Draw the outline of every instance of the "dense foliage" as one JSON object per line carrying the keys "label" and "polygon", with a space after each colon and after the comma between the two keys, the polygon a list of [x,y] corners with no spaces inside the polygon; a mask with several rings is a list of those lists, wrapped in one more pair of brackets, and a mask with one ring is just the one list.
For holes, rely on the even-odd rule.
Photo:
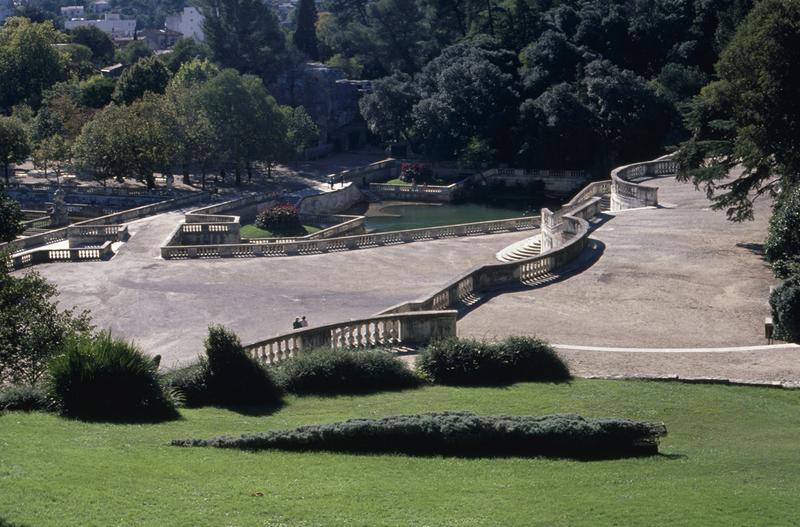
{"label": "dense foliage", "polygon": [[207,360],[203,359],[197,363],[183,367],[174,369],[166,373],[162,377],[162,381],[168,390],[175,395],[176,400],[182,405],[188,407],[200,407],[211,403],[207,382],[208,376],[208,365]]}
{"label": "dense foliage", "polygon": [[[688,123],[692,133],[691,139],[683,145],[678,157],[684,177],[705,188],[710,195],[714,195],[714,207],[725,210],[732,220],[752,219],[752,198],[762,195],[773,196],[781,189],[787,190],[800,183],[800,150],[797,146],[797,138],[800,134],[800,101],[797,96],[800,86],[800,0],[765,0],[758,3],[739,27],[716,66],[718,78],[703,89],[699,97],[693,101]],[[736,166],[743,166],[741,174],[727,181],[728,173]]]}
{"label": "dense foliage", "polygon": [[415,387],[420,384],[420,380],[409,368],[387,351],[381,350],[359,350],[355,351],[320,349],[308,351],[281,363],[277,373],[279,382],[285,391],[297,394],[324,394],[367,393],[385,390],[395,390]]}
{"label": "dense foliage", "polygon": [[207,446],[250,450],[273,449],[308,451],[367,452],[433,455],[488,456],[507,455],[569,457],[583,459],[653,455],[658,453],[658,438],[667,434],[664,425],[621,419],[602,419],[588,420],[574,414],[554,415],[540,417],[522,416],[481,416],[468,412],[445,412],[413,415],[401,415],[375,419],[353,419],[337,423],[304,426],[293,430],[281,430],[258,434],[247,434],[239,438],[223,437],[207,440],[188,439],[172,441],[174,446]]}
{"label": "dense foliage", "polygon": [[494,343],[473,340],[452,338],[434,342],[422,351],[417,362],[417,370],[432,382],[439,384],[462,385],[485,385],[504,384],[527,381],[567,381],[570,377],[568,367],[548,344],[536,338],[524,337],[510,337],[502,341]]}
{"label": "dense foliage", "polygon": [[800,274],[800,185],[783,193],[770,220],[767,240],[764,245],[766,258],[770,263],[776,276],[785,278],[792,274]]}
{"label": "dense foliage", "polygon": [[305,229],[300,221],[299,212],[295,207],[287,204],[281,204],[267,208],[258,214],[255,221],[255,225],[260,228],[269,231],[278,236],[291,236],[306,235]]}
{"label": "dense foliage", "polygon": [[269,373],[255,360],[247,355],[238,338],[234,333],[221,326],[209,326],[209,334],[204,343],[207,363],[207,384],[210,401],[215,404],[226,405],[253,405],[274,404],[280,401],[280,391]]}
{"label": "dense foliage", "polygon": [[780,285],[775,288],[770,297],[769,301],[771,308],[774,327],[774,336],[785,341],[800,343],[800,274],[795,274]]}
{"label": "dense foliage", "polygon": [[24,229],[21,223],[24,217],[21,211],[20,203],[8,196],[3,186],[0,184],[0,243],[11,241],[18,235],[22,233]]}
{"label": "dense foliage", "polygon": [[107,332],[102,332],[97,335],[69,339],[62,354],[54,359],[50,366],[50,388],[52,397],[62,413],[67,416],[90,420],[119,421],[158,421],[178,417],[173,400],[166,394],[158,377],[156,363],[133,344],[113,337]]}
{"label": "dense foliage", "polygon": [[59,311],[56,301],[57,293],[56,288],[34,271],[20,276],[11,276],[6,270],[4,266],[0,266],[0,383],[6,382],[34,384],[45,375],[50,360],[63,352],[66,341],[73,336],[87,333],[91,328],[88,311],[77,313],[73,310]]}

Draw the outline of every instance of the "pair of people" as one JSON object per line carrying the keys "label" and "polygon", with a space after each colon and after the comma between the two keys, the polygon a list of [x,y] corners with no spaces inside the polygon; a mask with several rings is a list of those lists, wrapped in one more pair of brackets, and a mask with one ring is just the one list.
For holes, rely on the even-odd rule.
{"label": "pair of people", "polygon": [[301,317],[296,317],[293,323],[293,329],[298,329],[306,327],[309,325],[305,315]]}

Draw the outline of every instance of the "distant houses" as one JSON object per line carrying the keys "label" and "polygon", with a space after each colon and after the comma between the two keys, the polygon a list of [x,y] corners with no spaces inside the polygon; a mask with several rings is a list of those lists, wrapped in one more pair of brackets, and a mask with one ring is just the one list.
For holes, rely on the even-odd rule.
{"label": "distant houses", "polygon": [[67,31],[78,27],[87,26],[94,26],[106,33],[110,35],[112,39],[130,39],[134,38],[136,31],[136,19],[122,19],[119,14],[107,13],[99,20],[94,19],[76,18],[64,21],[64,26]]}
{"label": "distant houses", "polygon": [[204,22],[204,18],[201,12],[196,7],[185,7],[182,12],[177,14],[166,17],[165,24],[165,29],[183,35],[184,37],[191,38],[199,42],[204,41],[204,32],[203,28]]}

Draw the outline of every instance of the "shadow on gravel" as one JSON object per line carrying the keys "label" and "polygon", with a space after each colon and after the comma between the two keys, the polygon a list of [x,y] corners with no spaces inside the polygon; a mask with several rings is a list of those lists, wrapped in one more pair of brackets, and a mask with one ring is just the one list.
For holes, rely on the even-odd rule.
{"label": "shadow on gravel", "polygon": [[[544,277],[533,282],[512,284],[480,293],[480,297],[472,297],[470,302],[458,305],[458,318],[462,318],[488,301],[497,296],[508,293],[536,289],[564,281],[585,271],[594,265],[603,255],[606,247],[604,243],[595,239],[589,239],[586,247],[580,257],[570,264],[556,270]],[[604,214],[604,222],[613,217]]]}

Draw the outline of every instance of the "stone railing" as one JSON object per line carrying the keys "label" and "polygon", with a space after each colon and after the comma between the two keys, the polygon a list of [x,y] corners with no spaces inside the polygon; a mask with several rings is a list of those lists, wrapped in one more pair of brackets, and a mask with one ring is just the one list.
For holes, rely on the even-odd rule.
{"label": "stone railing", "polygon": [[[107,226],[112,230],[116,229],[118,238],[122,234],[120,224],[125,223],[198,201],[204,196],[200,193],[196,193],[103,216],[76,223],[70,226],[52,230],[41,234],[19,239],[0,245],[0,254],[6,253],[11,255],[20,252],[67,240],[71,229],[80,228],[87,228],[96,229],[101,226]],[[40,256],[36,258],[25,258],[31,265],[63,260],[55,256],[44,259]],[[61,251],[85,250],[83,248],[71,248],[69,249],[57,249]],[[15,263],[8,267],[18,268]],[[124,229],[124,236],[127,236],[127,229]],[[109,255],[103,252],[103,258]],[[83,261],[72,259],[67,259],[71,261]]]}
{"label": "stone railing", "polygon": [[33,228],[36,229],[46,229],[50,227],[51,221],[51,216],[44,216],[33,219],[21,221],[22,226],[25,230]]}
{"label": "stone railing", "polygon": [[68,194],[72,193],[77,194],[87,194],[104,196],[127,197],[170,198],[187,193],[187,191],[176,190],[136,188],[102,187],[87,187],[68,184],[59,185],[55,184],[36,183],[32,184],[20,183],[13,183],[6,187],[10,190],[15,190],[25,192],[47,192],[51,193],[60,188]]}
{"label": "stone railing", "polygon": [[364,166],[342,171],[328,175],[328,179],[338,183],[342,181],[355,183],[360,186],[363,183],[370,183],[380,180],[388,180],[398,176],[400,171],[401,162],[393,158],[389,158]]}
{"label": "stone railing", "polygon": [[369,183],[369,190],[377,196],[382,199],[406,201],[410,200],[419,201],[448,202],[452,201],[456,190],[461,186],[455,183],[447,186],[409,185],[382,184],[378,183]]}
{"label": "stone railing", "polygon": [[108,241],[113,242],[119,242],[126,241],[129,237],[127,225],[76,225],[67,227],[67,237],[70,243],[87,244],[101,244]]}
{"label": "stone railing", "polygon": [[614,211],[658,205],[658,188],[642,185],[636,182],[655,177],[673,175],[677,174],[677,163],[671,159],[671,154],[655,160],[632,164],[616,168],[611,173],[612,184],[611,195],[611,210]]}
{"label": "stone railing", "polygon": [[411,313],[379,315],[367,318],[302,329],[244,346],[249,355],[265,364],[273,365],[308,350],[317,348],[340,349],[354,349],[378,347],[417,346],[426,344],[432,340],[456,336],[457,311],[436,310]]}
{"label": "stone railing", "polygon": [[523,217],[510,219],[470,223],[438,227],[425,228],[322,239],[288,241],[280,239],[274,242],[264,243],[249,243],[193,246],[183,245],[169,245],[161,247],[161,256],[166,259],[207,258],[281,256],[288,256],[324,253],[334,251],[360,249],[447,238],[491,234],[535,229],[539,227],[539,218],[531,217]]}
{"label": "stone railing", "polygon": [[58,249],[42,249],[31,251],[26,253],[8,258],[6,264],[9,271],[17,270],[39,264],[57,262],[74,262],[97,261],[107,260],[113,255],[112,242],[108,241],[97,247],[62,248]]}

